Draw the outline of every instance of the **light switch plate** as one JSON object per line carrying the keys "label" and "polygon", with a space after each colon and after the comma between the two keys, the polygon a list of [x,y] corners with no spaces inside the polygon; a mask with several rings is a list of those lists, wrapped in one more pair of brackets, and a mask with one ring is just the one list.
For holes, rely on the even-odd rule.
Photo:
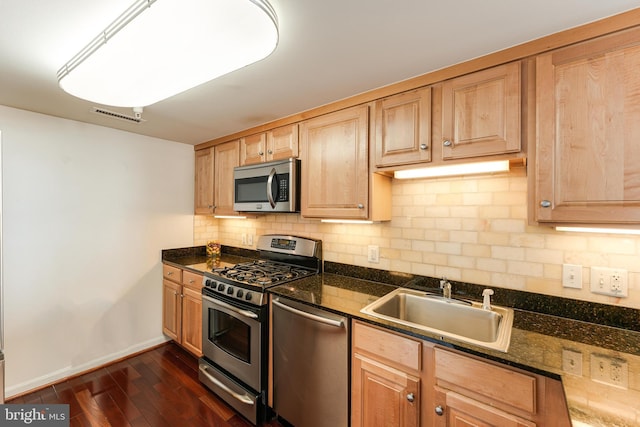
{"label": "light switch plate", "polygon": [[375,245],[368,245],[368,258],[367,256],[368,262],[375,263],[379,263],[379,246]]}
{"label": "light switch plate", "polygon": [[563,287],[568,288],[582,289],[582,265],[563,264],[562,273],[562,283]]}
{"label": "light switch plate", "polygon": [[566,349],[562,349],[562,368],[564,372],[574,375],[578,376],[582,376],[582,353],[580,352]]}

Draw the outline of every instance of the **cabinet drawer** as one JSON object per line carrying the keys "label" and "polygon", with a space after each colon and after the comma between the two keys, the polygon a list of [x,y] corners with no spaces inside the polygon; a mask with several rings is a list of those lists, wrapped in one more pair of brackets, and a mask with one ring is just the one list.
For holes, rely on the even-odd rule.
{"label": "cabinet drawer", "polygon": [[464,394],[464,390],[474,393],[472,397],[481,396],[533,414],[536,412],[536,377],[507,368],[502,367],[448,351],[435,348],[435,375],[437,383],[451,389],[456,389],[459,393]]}
{"label": "cabinet drawer", "polygon": [[164,264],[163,265],[163,277],[172,281],[180,283],[182,280],[182,269]]}
{"label": "cabinet drawer", "polygon": [[182,271],[182,282],[184,285],[194,289],[199,290],[202,288],[202,282],[203,276],[199,274],[193,273],[189,271]]}
{"label": "cabinet drawer", "polygon": [[376,358],[387,358],[391,365],[401,366],[410,369],[418,371],[421,369],[421,343],[412,339],[355,322],[354,324],[353,343],[356,349],[368,352],[376,355]]}

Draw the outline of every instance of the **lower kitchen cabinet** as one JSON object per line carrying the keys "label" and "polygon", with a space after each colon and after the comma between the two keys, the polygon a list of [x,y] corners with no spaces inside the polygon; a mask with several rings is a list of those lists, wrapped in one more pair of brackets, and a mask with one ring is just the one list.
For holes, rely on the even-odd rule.
{"label": "lower kitchen cabinet", "polygon": [[421,381],[421,342],[354,321],[353,332],[352,377],[352,404],[351,423],[352,427],[377,426],[419,426]]}
{"label": "lower kitchen cabinet", "polygon": [[405,426],[438,427],[483,426],[517,427],[548,426],[569,427],[571,423],[561,382],[551,378],[439,346],[435,344],[359,322],[354,320],[352,341],[352,401],[351,426],[356,427]]}
{"label": "lower kitchen cabinet", "polygon": [[433,410],[426,410],[433,418],[432,426],[528,426],[571,426],[561,381],[505,365],[435,346],[433,352],[433,363],[432,367],[434,378],[434,395]]}
{"label": "lower kitchen cabinet", "polygon": [[171,266],[163,264],[163,333],[198,357],[202,356],[202,297],[201,293],[202,277],[203,276]]}

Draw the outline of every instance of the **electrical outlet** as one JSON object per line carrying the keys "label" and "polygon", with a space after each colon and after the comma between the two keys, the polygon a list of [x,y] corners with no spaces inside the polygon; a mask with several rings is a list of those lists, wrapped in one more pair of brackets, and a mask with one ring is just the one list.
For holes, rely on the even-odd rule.
{"label": "electrical outlet", "polygon": [[627,270],[619,268],[593,267],[591,269],[591,282],[590,284],[591,292],[606,295],[618,297],[628,297],[628,274]]}
{"label": "electrical outlet", "polygon": [[369,245],[368,248],[368,261],[372,263],[379,263],[379,246],[375,245]]}
{"label": "electrical outlet", "polygon": [[563,371],[573,375],[582,376],[582,353],[580,352],[566,349],[562,349],[562,367]]}
{"label": "electrical outlet", "polygon": [[243,233],[241,237],[242,245],[247,245],[247,234],[245,234]]}
{"label": "electrical outlet", "polygon": [[606,384],[625,389],[628,389],[628,365],[625,360],[596,354],[591,354],[591,379],[594,381]]}
{"label": "electrical outlet", "polygon": [[563,287],[568,288],[582,289],[582,265],[563,264],[562,275],[562,283]]}

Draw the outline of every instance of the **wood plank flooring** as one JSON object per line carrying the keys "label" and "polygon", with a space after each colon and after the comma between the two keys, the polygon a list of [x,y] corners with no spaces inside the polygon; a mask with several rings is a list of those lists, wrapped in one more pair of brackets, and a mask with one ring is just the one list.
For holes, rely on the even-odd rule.
{"label": "wood plank flooring", "polygon": [[[105,427],[179,427],[184,426],[247,427],[252,425],[198,381],[198,360],[174,343],[168,343],[162,346],[94,371],[11,400],[6,403],[17,403],[48,404],[65,403],[70,405],[70,427],[94,426]],[[269,421],[263,426],[280,427],[278,421]]]}

